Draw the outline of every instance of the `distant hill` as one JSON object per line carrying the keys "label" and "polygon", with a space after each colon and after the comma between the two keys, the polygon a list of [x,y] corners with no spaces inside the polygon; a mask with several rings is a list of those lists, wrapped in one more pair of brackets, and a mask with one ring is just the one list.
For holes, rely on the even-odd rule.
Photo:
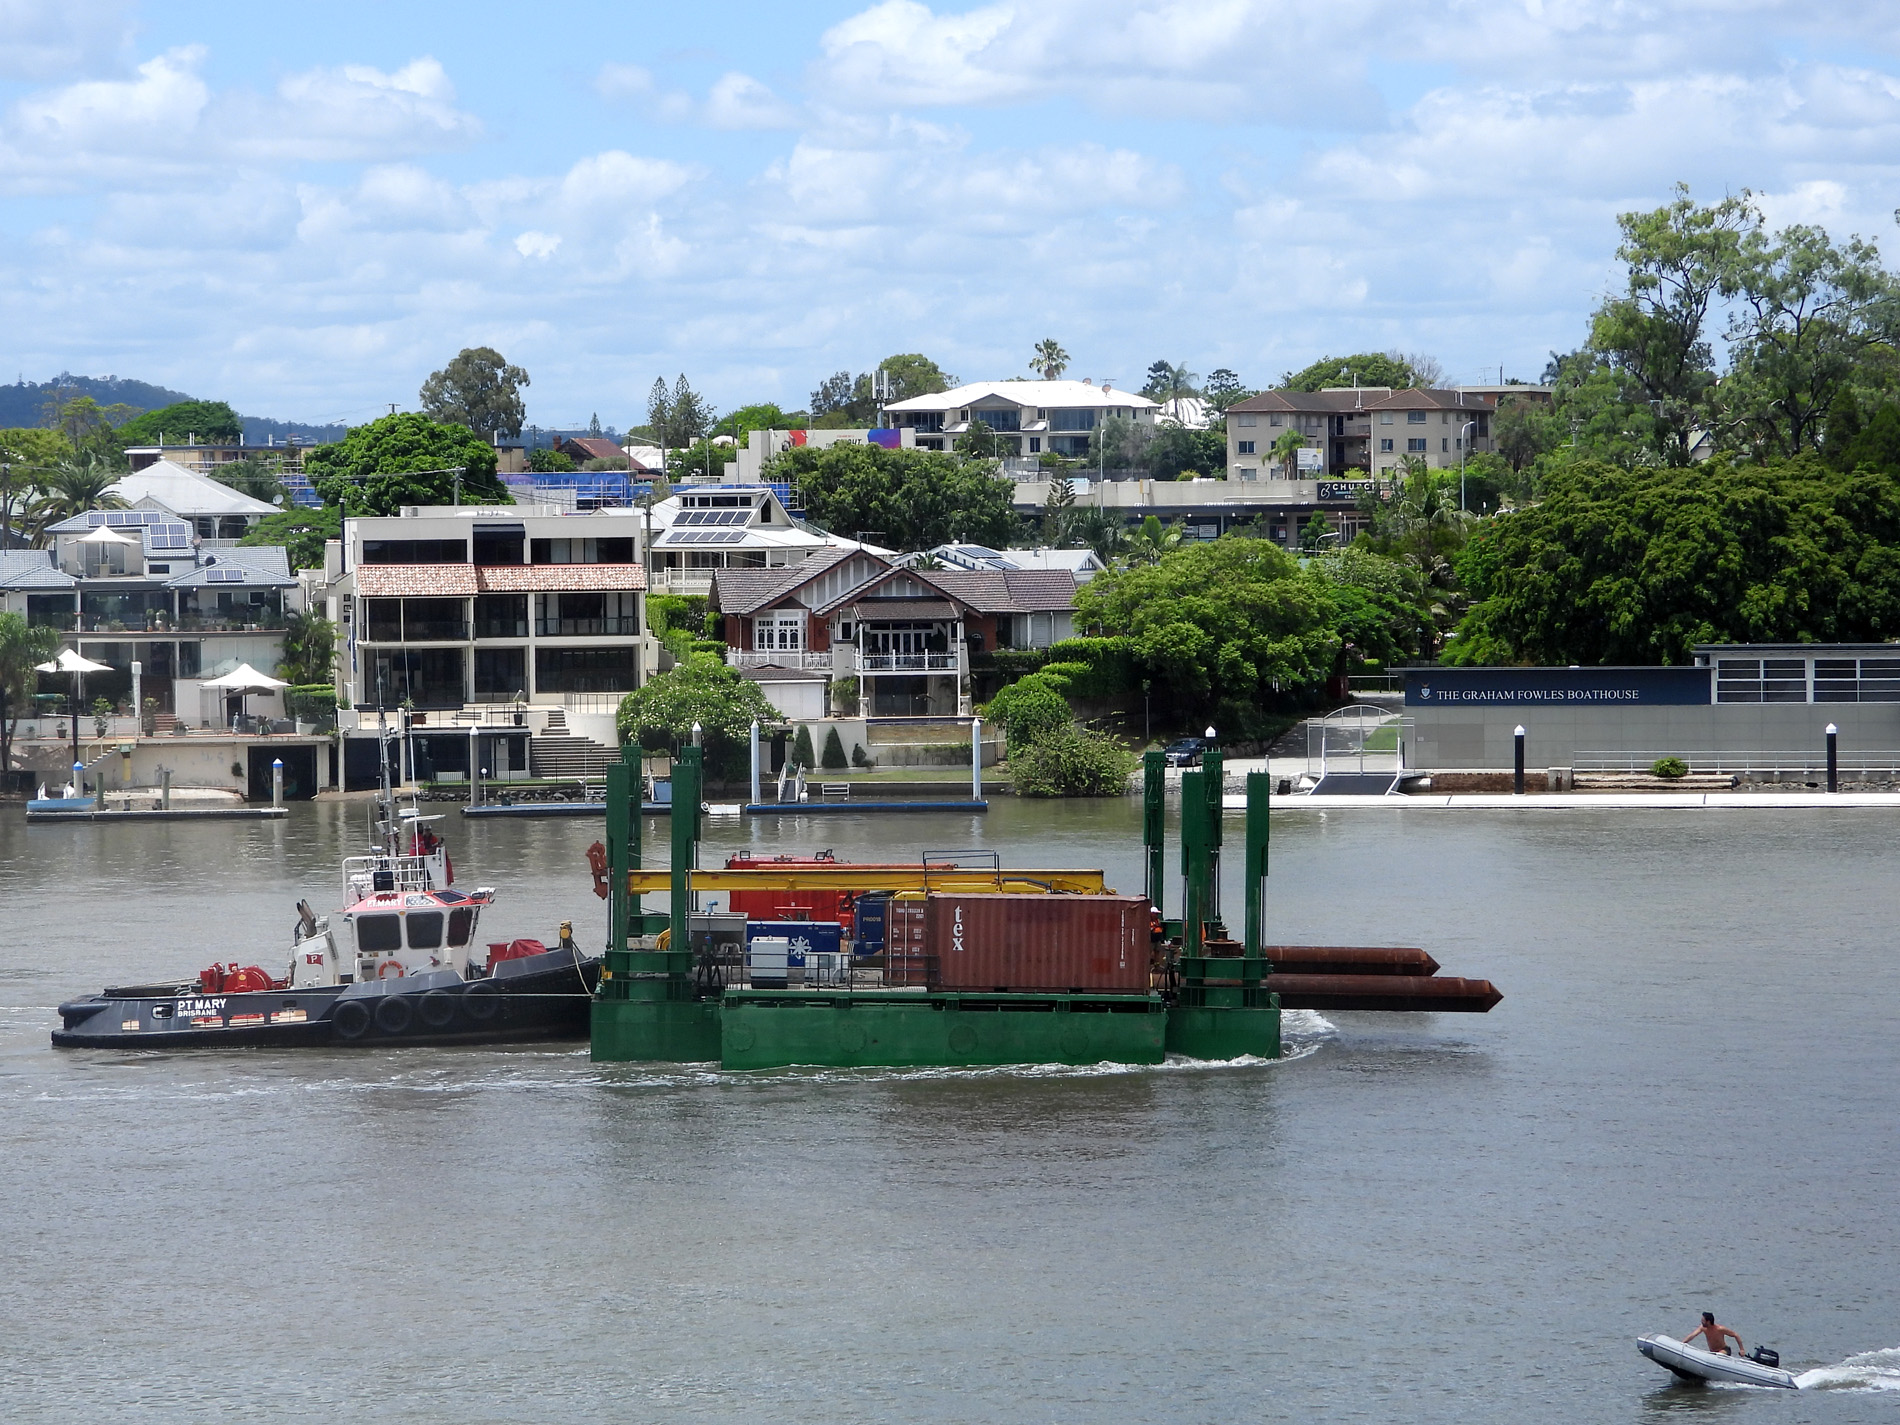
{"label": "distant hill", "polygon": [[[60,392],[90,396],[102,406],[121,404],[130,406],[140,413],[199,398],[130,378],[76,376],[64,373],[48,381],[0,385],[0,429],[38,427],[43,423],[45,406]],[[293,434],[304,444],[319,444],[341,440],[348,430],[343,424],[313,424],[241,415],[246,444],[282,443]]]}
{"label": "distant hill", "polygon": [[133,379],[84,377],[64,373],[46,382],[29,383],[22,380],[10,385],[0,385],[0,428],[38,427],[42,424],[44,406],[61,391],[90,396],[101,405],[124,404],[143,412],[194,398],[186,394]]}
{"label": "distant hill", "polygon": [[302,444],[323,444],[341,440],[347,434],[348,426],[341,424],[312,424],[241,415],[245,444],[283,444],[289,436],[295,435]]}

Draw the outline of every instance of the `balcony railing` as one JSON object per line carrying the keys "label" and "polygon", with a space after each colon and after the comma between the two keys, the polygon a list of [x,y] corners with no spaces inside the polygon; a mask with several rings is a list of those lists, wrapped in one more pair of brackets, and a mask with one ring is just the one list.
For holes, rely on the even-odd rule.
{"label": "balcony railing", "polygon": [[478,619],[475,624],[475,637],[479,639],[484,638],[524,638],[528,636],[529,621],[524,617],[501,619]]}
{"label": "balcony railing", "polygon": [[283,614],[272,611],[260,611],[256,614],[214,615],[182,614],[177,621],[177,632],[278,631],[283,628]]}
{"label": "balcony railing", "polygon": [[650,587],[651,592],[685,595],[705,595],[710,593],[714,576],[717,571],[708,569],[695,569],[685,570],[661,568],[652,572]]}
{"label": "balcony railing", "polygon": [[784,668],[830,672],[833,667],[833,655],[829,652],[816,652],[800,650],[743,650],[727,649],[726,659],[728,666],[739,668],[774,666]]}
{"label": "balcony railing", "polygon": [[367,625],[363,642],[374,643],[464,642],[469,638],[469,626],[466,621],[452,620],[411,620],[400,626],[390,622],[376,621]]}
{"label": "balcony railing", "polygon": [[535,633],[539,636],[637,635],[640,631],[640,620],[635,616],[613,616],[590,618],[536,618]]}
{"label": "balcony railing", "polygon": [[960,656],[955,653],[861,653],[858,661],[860,670],[865,673],[924,672],[932,673],[956,673],[960,671]]}

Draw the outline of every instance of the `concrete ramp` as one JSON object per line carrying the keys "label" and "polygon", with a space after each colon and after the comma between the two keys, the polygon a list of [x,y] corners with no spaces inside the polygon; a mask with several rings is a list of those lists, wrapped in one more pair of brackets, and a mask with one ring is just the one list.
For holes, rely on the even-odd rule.
{"label": "concrete ramp", "polygon": [[1384,796],[1395,792],[1401,779],[1395,772],[1330,772],[1322,777],[1310,794],[1316,796]]}

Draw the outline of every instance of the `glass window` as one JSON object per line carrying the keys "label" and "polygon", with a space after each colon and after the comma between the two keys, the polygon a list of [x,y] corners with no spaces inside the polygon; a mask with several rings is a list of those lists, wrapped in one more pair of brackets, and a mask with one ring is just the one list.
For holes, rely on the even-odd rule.
{"label": "glass window", "polygon": [[1379,419],[1379,424],[1389,425],[1393,423],[1392,412],[1381,412]]}
{"label": "glass window", "polygon": [[359,951],[366,953],[383,953],[401,949],[401,933],[400,916],[393,914],[362,915],[356,919],[357,942]]}
{"label": "glass window", "polygon": [[441,947],[444,915],[439,911],[427,912],[412,912],[407,915],[408,943],[413,949],[435,949]]}
{"label": "glass window", "polygon": [[1252,414],[1244,414],[1238,414],[1237,423],[1240,427],[1255,427],[1257,424],[1257,417]]}
{"label": "glass window", "polygon": [[366,564],[435,564],[468,562],[468,545],[462,540],[364,540],[362,548],[362,562]]}
{"label": "glass window", "polygon": [[1391,453],[1394,449],[1394,438],[1381,438],[1379,445],[1381,453]]}
{"label": "glass window", "polygon": [[1427,442],[1425,438],[1408,438],[1407,445],[1408,452],[1415,453],[1424,453],[1427,448]]}
{"label": "glass window", "polygon": [[1095,428],[1095,412],[1091,409],[1053,409],[1050,419],[1051,429],[1055,431],[1089,431]]}
{"label": "glass window", "polygon": [[536,690],[543,693],[588,692],[623,692],[632,690],[638,684],[635,651],[631,645],[602,649],[544,648],[537,650],[535,670]]}
{"label": "glass window", "polygon": [[475,911],[467,906],[450,911],[448,923],[448,942],[451,947],[467,946],[471,938],[475,922]]}
{"label": "glass window", "polygon": [[1449,453],[1450,446],[1448,437],[1441,439],[1441,453]]}
{"label": "glass window", "polygon": [[1283,417],[1279,414],[1271,414],[1269,417],[1269,427],[1281,427],[1283,423]]}
{"label": "glass window", "polygon": [[1427,422],[1427,413],[1422,411],[1411,411],[1407,413],[1407,420],[1408,424],[1422,424]]}
{"label": "glass window", "polygon": [[980,420],[996,432],[1017,432],[1021,429],[1020,410],[1015,408],[1006,409],[973,409],[973,420]]}
{"label": "glass window", "polygon": [[1237,453],[1245,455],[1250,455],[1255,453],[1255,442],[1252,440],[1244,440],[1237,443]]}

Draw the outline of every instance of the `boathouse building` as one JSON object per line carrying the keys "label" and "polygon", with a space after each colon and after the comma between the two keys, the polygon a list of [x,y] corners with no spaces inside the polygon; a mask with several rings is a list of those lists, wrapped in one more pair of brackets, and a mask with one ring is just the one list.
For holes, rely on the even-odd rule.
{"label": "boathouse building", "polygon": [[1443,668],[1405,670],[1403,695],[1409,765],[1422,770],[1509,769],[1514,764],[1516,727],[1524,727],[1527,766],[1593,771],[1646,769],[1658,759],[1676,756],[1698,771],[1767,775],[1806,773],[1824,764],[1827,727],[1836,727],[1841,767],[1857,771],[1900,770],[1900,643],[1888,644],[1704,645],[1694,649],[1694,665],[1673,667]]}

